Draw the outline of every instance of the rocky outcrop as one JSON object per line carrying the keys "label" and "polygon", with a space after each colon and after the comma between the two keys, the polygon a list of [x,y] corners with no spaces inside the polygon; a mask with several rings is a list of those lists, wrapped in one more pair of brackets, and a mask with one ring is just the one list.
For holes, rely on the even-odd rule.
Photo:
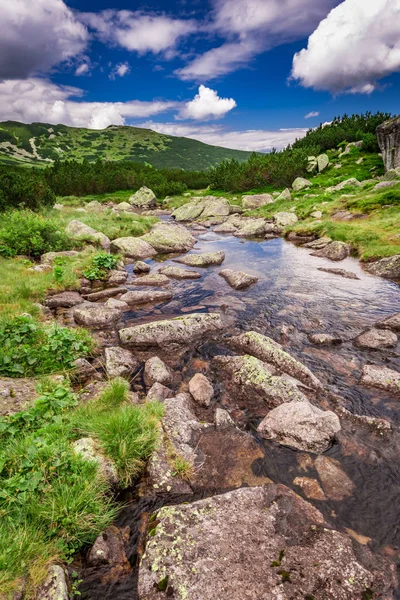
{"label": "rocky outcrop", "polygon": [[118,377],[129,377],[139,368],[140,364],[136,357],[128,350],[117,346],[118,347],[110,347],[105,349],[105,366],[107,374],[110,379]]}
{"label": "rocky outcrop", "polygon": [[309,452],[319,454],[325,452],[332,444],[336,435],[341,429],[339,418],[332,411],[324,411],[314,406],[307,401],[299,402],[294,402],[282,404],[270,412],[259,425],[258,431],[264,438],[272,440],[282,445]]}
{"label": "rocky outcrop", "polygon": [[121,314],[119,310],[106,307],[102,305],[96,304],[90,305],[88,302],[87,304],[79,305],[73,310],[73,315],[76,322],[81,325],[92,328],[106,328],[116,323],[119,319]]}
{"label": "rocky outcrop", "polygon": [[167,266],[168,267],[163,267],[159,269],[159,273],[160,273],[172,279],[184,280],[189,279],[199,279],[203,276],[195,270],[184,269],[179,267]]}
{"label": "rocky outcrop", "polygon": [[169,344],[188,344],[200,339],[204,336],[217,333],[223,329],[223,323],[219,314],[215,313],[195,313],[182,317],[178,317],[170,320],[156,321],[123,329],[119,331],[120,339],[123,344],[130,345],[137,347],[162,347]]}
{"label": "rocky outcrop", "polygon": [[186,252],[195,246],[197,240],[191,234],[187,228],[181,225],[175,224],[157,223],[150,232],[144,235],[141,239],[149,244],[159,253],[177,253]]}
{"label": "rocky outcrop", "polygon": [[220,272],[220,276],[222,276],[228,283],[231,287],[237,290],[248,288],[251,285],[257,283],[258,277],[253,276],[241,271],[236,271],[229,269],[225,269]]}
{"label": "rocky outcrop", "polygon": [[377,129],[377,135],[378,141],[382,154],[386,170],[400,168],[400,117],[396,117],[379,125]]}
{"label": "rocky outcrop", "polygon": [[339,261],[343,260],[349,256],[351,249],[349,245],[343,242],[339,241],[334,241],[327,245],[322,249],[312,253],[312,255],[317,257],[326,258],[333,261]]}
{"label": "rocky outcrop", "polygon": [[248,599],[277,600],[305,599],[322,600],[363,600],[366,589],[370,599],[391,598],[395,584],[394,568],[383,557],[375,556],[365,547],[362,552],[355,552],[352,540],[348,535],[331,529],[320,512],[285,486],[270,484],[263,487],[243,488],[192,503],[163,508],[154,515],[152,535],[148,537],[145,554],[141,561],[139,572],[139,600],[163,600],[169,597],[179,600],[241,600]]}
{"label": "rocky outcrop", "polygon": [[366,386],[374,387],[380,389],[396,394],[400,394],[400,373],[392,369],[373,365],[366,365],[363,369],[360,383]]}
{"label": "rocky outcrop", "polygon": [[189,382],[189,391],[195,402],[201,406],[208,407],[214,394],[214,391],[213,387],[207,378],[201,373],[196,373]]}
{"label": "rocky outcrop", "polygon": [[366,270],[371,274],[389,279],[400,280],[400,254],[388,258],[384,258],[375,262],[364,265],[365,270]]}
{"label": "rocky outcrop", "polygon": [[244,209],[256,209],[261,207],[275,202],[275,199],[269,194],[260,194],[256,195],[244,195],[242,198],[242,205]]}
{"label": "rocky outcrop", "polygon": [[173,293],[169,290],[151,290],[147,290],[129,291],[121,296],[121,300],[130,306],[138,306],[146,304],[153,304],[170,301],[173,297]]}
{"label": "rocky outcrop", "polygon": [[114,252],[130,258],[143,260],[144,259],[153,257],[157,254],[156,250],[148,243],[141,238],[133,237],[122,237],[112,241],[111,246],[111,250]]}
{"label": "rocky outcrop", "polygon": [[189,254],[179,259],[175,259],[175,262],[183,264],[188,266],[199,267],[205,268],[205,267],[222,264],[225,258],[225,253],[221,251],[214,252],[199,254]]}
{"label": "rocky outcrop", "polygon": [[354,341],[354,345],[359,348],[376,349],[388,348],[392,348],[396,346],[398,341],[397,335],[390,330],[382,329],[377,329],[373,328],[360,334]]}
{"label": "rocky outcrop", "polygon": [[268,337],[256,332],[248,332],[232,338],[228,344],[235,349],[253,356],[266,363],[271,364],[282,373],[285,373],[297,379],[311,388],[318,389],[323,388],[322,384],[307,367],[295,359],[283,349],[281,345]]}
{"label": "rocky outcrop", "polygon": [[102,233],[97,231],[78,220],[72,220],[67,226],[65,230],[66,234],[72,239],[79,241],[83,241],[91,243],[99,244],[103,249],[108,250],[110,247],[110,242],[109,238]]}
{"label": "rocky outcrop", "polygon": [[151,208],[156,206],[157,200],[155,195],[153,191],[145,186],[143,186],[134,194],[129,198],[130,205],[141,208],[147,208],[145,209]]}
{"label": "rocky outcrop", "polygon": [[300,177],[297,177],[292,184],[292,189],[297,192],[301,191],[302,190],[311,186],[312,184],[310,181],[304,178]]}

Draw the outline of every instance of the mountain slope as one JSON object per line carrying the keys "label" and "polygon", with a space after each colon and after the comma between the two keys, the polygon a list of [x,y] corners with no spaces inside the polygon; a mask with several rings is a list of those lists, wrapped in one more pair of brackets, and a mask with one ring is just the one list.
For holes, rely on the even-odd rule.
{"label": "mountain slope", "polygon": [[240,161],[247,160],[252,153],[208,145],[193,139],[169,136],[157,133],[151,130],[126,126],[111,126],[104,130],[93,130],[40,123],[26,124],[10,121],[0,123],[0,163],[20,164],[44,166],[58,159],[65,160],[69,159],[95,161],[99,159],[114,161],[131,161],[148,163],[158,168],[182,168],[188,170],[205,170],[227,159],[235,158]]}

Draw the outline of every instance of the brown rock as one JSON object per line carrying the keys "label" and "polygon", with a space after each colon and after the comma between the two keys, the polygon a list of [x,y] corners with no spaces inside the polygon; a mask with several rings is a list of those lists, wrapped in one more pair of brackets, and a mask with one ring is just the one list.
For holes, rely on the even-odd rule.
{"label": "brown rock", "polygon": [[371,329],[364,332],[357,337],[354,342],[354,345],[359,348],[377,349],[388,348],[392,348],[397,345],[398,339],[396,334],[389,330],[383,329]]}
{"label": "brown rock", "polygon": [[340,463],[333,459],[322,456],[318,456],[314,463],[315,468],[317,471],[322,484],[323,489],[325,493],[331,500],[340,501],[354,493],[355,486],[351,480],[341,467]]}
{"label": "brown rock", "polygon": [[201,373],[197,373],[189,382],[189,389],[190,393],[196,402],[201,406],[208,407],[214,394],[214,390],[213,387],[207,378]]}

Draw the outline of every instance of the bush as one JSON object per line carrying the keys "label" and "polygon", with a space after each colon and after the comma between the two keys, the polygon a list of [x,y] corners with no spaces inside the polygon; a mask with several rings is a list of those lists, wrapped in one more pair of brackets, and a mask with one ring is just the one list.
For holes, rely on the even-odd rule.
{"label": "bush", "polygon": [[0,252],[2,256],[6,256],[25,255],[32,258],[38,258],[44,253],[51,251],[67,250],[73,248],[73,243],[64,232],[60,230],[56,221],[33,212],[29,210],[14,211],[3,213],[0,224]]}
{"label": "bush", "polygon": [[0,327],[0,375],[12,377],[26,377],[53,373],[72,368],[76,359],[89,354],[93,347],[93,342],[90,336],[85,330],[64,328],[56,325],[47,326],[36,322],[28,316],[20,316],[4,321]]}
{"label": "bush", "polygon": [[0,211],[12,208],[25,207],[23,208],[37,209],[43,206],[50,205],[55,202],[55,195],[49,186],[43,175],[40,171],[33,169],[14,169],[0,166]]}
{"label": "bush", "polygon": [[119,261],[119,257],[109,254],[101,252],[95,255],[91,258],[90,264],[88,268],[82,273],[85,278],[89,280],[103,280],[107,279],[110,270],[115,269]]}

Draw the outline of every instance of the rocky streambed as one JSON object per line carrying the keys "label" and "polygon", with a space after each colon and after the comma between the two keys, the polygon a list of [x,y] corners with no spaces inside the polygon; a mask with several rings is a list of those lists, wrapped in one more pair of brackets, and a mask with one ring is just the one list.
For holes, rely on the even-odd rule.
{"label": "rocky streambed", "polygon": [[[63,322],[91,327],[105,353],[81,371],[93,388],[93,371],[129,377],[135,402],[157,399],[165,403],[158,450],[150,460],[145,477],[120,496],[124,506],[117,520],[74,564],[83,581],[80,587],[83,598],[207,600],[212,599],[365,599],[397,597],[396,563],[399,559],[400,475],[399,458],[400,446],[400,360],[398,343],[400,296],[397,284],[366,274],[355,260],[345,257],[339,265],[312,248],[299,248],[280,238],[261,241],[238,237],[196,224],[188,227],[198,243],[186,254],[149,254],[143,263],[132,258],[125,268],[112,274],[108,289],[94,289],[85,283],[81,294],[53,297],[47,303]],[[164,240],[158,239],[159,248],[169,249]]]}

